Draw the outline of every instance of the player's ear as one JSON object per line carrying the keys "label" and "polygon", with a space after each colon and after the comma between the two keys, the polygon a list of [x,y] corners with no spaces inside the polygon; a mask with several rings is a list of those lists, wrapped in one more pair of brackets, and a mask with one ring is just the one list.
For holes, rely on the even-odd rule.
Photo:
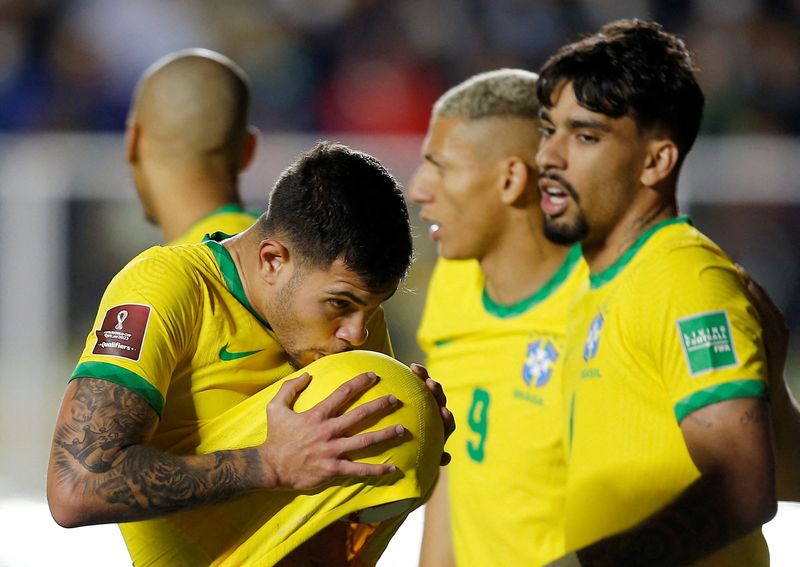
{"label": "player's ear", "polygon": [[259,246],[259,270],[261,278],[265,281],[269,283],[275,282],[283,271],[290,258],[289,250],[280,241],[273,239],[262,240]]}
{"label": "player's ear", "polygon": [[666,139],[653,139],[648,144],[646,153],[644,167],[640,179],[641,183],[647,187],[655,187],[675,172],[679,157],[679,151],[676,145],[672,140]]}
{"label": "player's ear", "polygon": [[517,156],[512,155],[504,160],[502,166],[502,179],[501,202],[506,205],[512,205],[525,195],[529,178],[529,169],[524,160]]}
{"label": "player's ear", "polygon": [[127,163],[131,165],[137,162],[139,157],[138,154],[139,150],[140,128],[131,116],[127,121],[126,125],[125,140],[125,154]]}
{"label": "player's ear", "polygon": [[242,154],[238,171],[241,172],[245,170],[252,163],[258,143],[259,131],[255,126],[247,125]]}

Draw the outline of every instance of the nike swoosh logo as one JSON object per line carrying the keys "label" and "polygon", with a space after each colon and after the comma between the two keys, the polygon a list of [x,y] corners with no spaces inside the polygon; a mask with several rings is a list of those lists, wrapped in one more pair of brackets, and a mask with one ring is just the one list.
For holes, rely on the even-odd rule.
{"label": "nike swoosh logo", "polygon": [[247,357],[260,352],[264,350],[262,349],[252,351],[240,352],[231,352],[227,350],[228,345],[224,345],[220,350],[219,354],[219,358],[223,361],[229,361]]}

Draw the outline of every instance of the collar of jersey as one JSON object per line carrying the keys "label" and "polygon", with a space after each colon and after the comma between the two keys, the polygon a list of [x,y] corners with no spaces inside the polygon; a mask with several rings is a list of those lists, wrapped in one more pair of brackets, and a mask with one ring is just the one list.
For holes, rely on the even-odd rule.
{"label": "collar of jersey", "polygon": [[598,274],[590,274],[589,278],[591,289],[596,289],[604,285],[614,279],[614,277],[626,267],[637,253],[652,236],[661,229],[671,225],[680,224],[691,224],[691,220],[685,216],[679,216],[673,218],[665,219],[644,232],[631,247],[626,250],[613,264]]}
{"label": "collar of jersey", "polygon": [[230,237],[230,235],[220,232],[209,233],[202,242],[209,247],[217,260],[223,278],[228,289],[241,304],[264,325],[270,328],[269,323],[260,316],[252,307],[246,296],[244,289],[233,259],[228,251],[220,242]]}
{"label": "collar of jersey", "polygon": [[484,286],[482,296],[483,306],[489,314],[499,318],[511,318],[524,313],[547,298],[554,293],[569,276],[581,258],[581,248],[576,245],[571,248],[562,264],[546,284],[530,296],[510,305],[503,305],[492,300]]}

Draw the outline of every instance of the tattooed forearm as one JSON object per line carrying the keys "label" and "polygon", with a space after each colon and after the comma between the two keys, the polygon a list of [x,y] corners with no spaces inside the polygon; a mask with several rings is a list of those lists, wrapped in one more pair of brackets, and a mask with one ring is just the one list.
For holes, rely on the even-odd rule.
{"label": "tattooed forearm", "polygon": [[731,540],[731,531],[717,509],[708,505],[710,492],[714,491],[715,481],[707,477],[702,477],[688,488],[677,500],[642,524],[626,532],[609,537],[585,548],[577,553],[582,565],[586,567],[646,567],[674,566],[686,564],[704,556],[723,546]]}
{"label": "tattooed forearm", "polygon": [[208,455],[181,456],[169,454],[143,444],[149,438],[157,423],[157,415],[143,399],[128,389],[106,381],[88,378],[77,379],[67,412],[62,412],[54,437],[51,471],[55,485],[103,511],[97,513],[113,516],[113,521],[125,521],[150,517],[196,505],[215,503],[255,487],[253,479],[258,475],[260,463],[256,449],[223,451]]}

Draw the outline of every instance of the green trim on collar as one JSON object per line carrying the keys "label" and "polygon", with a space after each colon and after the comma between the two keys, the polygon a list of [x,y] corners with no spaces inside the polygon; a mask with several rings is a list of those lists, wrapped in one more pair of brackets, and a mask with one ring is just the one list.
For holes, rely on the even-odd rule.
{"label": "green trim on collar", "polygon": [[571,248],[562,264],[546,284],[530,296],[511,305],[503,305],[492,300],[485,287],[482,294],[483,306],[489,314],[499,318],[511,318],[526,312],[533,307],[543,301],[555,292],[571,274],[581,258],[581,248],[576,245]]}
{"label": "green trim on collar", "polygon": [[596,289],[611,281],[620,272],[627,266],[636,254],[653,235],[661,229],[667,226],[684,223],[692,225],[690,219],[685,216],[680,216],[668,219],[662,221],[650,228],[641,235],[633,245],[629,248],[610,266],[598,274],[591,274],[589,275],[591,289]]}
{"label": "green trim on collar", "polygon": [[219,231],[207,235],[203,241],[212,251],[219,265],[220,270],[226,285],[231,294],[253,315],[263,324],[269,328],[269,324],[254,310],[247,297],[233,259],[228,251],[221,243],[222,240],[229,238],[229,235]]}
{"label": "green trim on collar", "polygon": [[146,401],[157,413],[160,418],[163,414],[165,400],[155,386],[134,372],[113,364],[104,362],[89,361],[78,364],[69,381],[79,378],[92,378],[106,380],[132,390]]}
{"label": "green trim on collar", "polygon": [[735,398],[768,398],[767,384],[760,380],[750,379],[733,381],[714,385],[689,395],[678,402],[674,407],[674,411],[678,424],[687,416],[693,412],[709,405]]}

